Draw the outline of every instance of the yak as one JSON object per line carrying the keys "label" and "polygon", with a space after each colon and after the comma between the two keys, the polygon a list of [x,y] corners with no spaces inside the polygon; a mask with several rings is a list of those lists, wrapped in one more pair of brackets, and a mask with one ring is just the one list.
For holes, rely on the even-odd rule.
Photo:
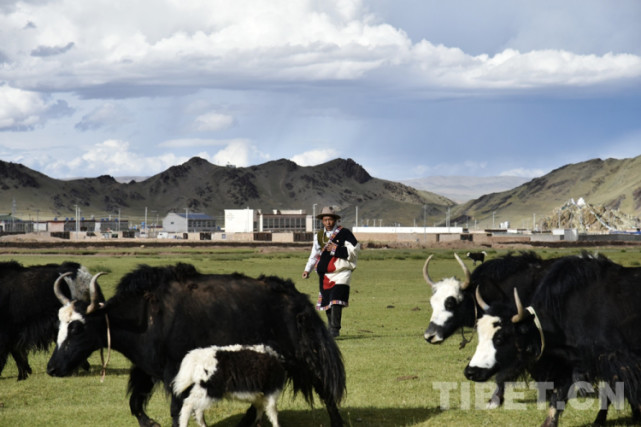
{"label": "yak", "polygon": [[277,401],[285,385],[287,379],[281,356],[270,347],[265,345],[232,345],[223,347],[215,346],[191,350],[182,361],[179,371],[172,384],[173,394],[183,395],[183,406],[180,412],[179,427],[187,427],[192,412],[199,427],[206,427],[203,412],[214,403],[225,398],[253,403],[254,415],[250,410],[240,425],[254,425],[260,421],[265,412],[273,427],[278,427]]}
{"label": "yak", "polygon": [[[465,278],[462,282],[455,278],[447,278],[435,283],[431,278],[428,272],[429,263],[432,256],[428,257],[424,265],[423,274],[427,283],[431,285],[432,293],[430,300],[432,315],[428,327],[424,333],[425,340],[431,344],[437,344],[446,339],[463,326],[474,327],[477,320],[490,305],[499,302],[507,302],[513,304],[513,289],[517,288],[525,301],[529,300],[548,267],[554,263],[554,259],[544,260],[532,251],[524,251],[517,254],[509,253],[481,264],[472,274],[456,253],[454,255],[462,269]],[[499,381],[495,392],[488,403],[488,409],[500,406],[503,400],[504,382]],[[461,347],[468,342],[464,340]]]}
{"label": "yak", "polygon": [[14,359],[18,370],[18,380],[25,380],[32,372],[27,355],[31,351],[46,351],[55,340],[58,327],[57,313],[61,305],[52,288],[52,283],[65,273],[64,284],[60,284],[61,291],[70,298],[89,301],[89,286],[92,276],[84,266],[74,262],[65,262],[58,264],[35,265],[26,267],[15,261],[0,262],[0,372],[1,374],[10,353]]}
{"label": "yak", "polygon": [[[266,344],[283,357],[284,367],[295,394],[300,392],[311,405],[316,392],[327,408],[332,426],[342,426],[343,422],[337,407],[345,391],[345,373],[341,352],[307,295],[299,292],[291,281],[272,276],[248,277],[242,274],[200,274],[192,264],[180,263],[174,265],[154,267],[142,265],[122,278],[113,296],[104,303],[96,298],[98,286],[91,286],[91,303],[62,299],[63,306],[59,311],[60,327],[55,348],[46,368],[50,376],[68,376],[80,362],[94,351],[108,346],[108,334],[113,349],[120,352],[132,362],[128,388],[130,410],[141,426],[153,426],[158,424],[146,414],[145,409],[156,383],[163,383],[168,393],[186,354],[193,349],[214,346]],[[172,393],[170,411],[174,425],[178,424],[183,398]],[[246,416],[253,410],[250,406]]]}
{"label": "yak", "polygon": [[[536,381],[553,382],[554,387],[549,399],[549,410],[543,426],[556,426],[565,403],[578,379],[587,384],[603,381],[614,390],[619,382],[623,384],[625,397],[631,406],[635,423],[641,422],[641,313],[638,308],[641,303],[641,268],[622,267],[602,255],[565,257],[555,262],[541,282],[528,306],[524,309],[517,292],[514,296],[517,312],[493,307],[478,323],[479,342],[475,353],[464,372],[469,380],[484,381],[493,375],[511,377],[528,369]],[[594,424],[603,425],[607,415],[607,406],[601,408]]]}
{"label": "yak", "polygon": [[479,262],[482,264],[485,260],[486,255],[487,257],[487,253],[486,251],[482,251],[480,252],[468,252],[467,251],[466,256],[472,260],[473,260],[473,265],[476,266],[476,263]]}

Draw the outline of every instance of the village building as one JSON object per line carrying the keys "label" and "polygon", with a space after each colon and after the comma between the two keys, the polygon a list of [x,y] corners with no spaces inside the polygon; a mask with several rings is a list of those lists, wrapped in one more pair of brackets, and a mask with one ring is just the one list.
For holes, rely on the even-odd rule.
{"label": "village building", "polygon": [[170,213],[163,219],[162,224],[163,231],[169,233],[210,232],[217,231],[215,219],[208,215],[203,213],[198,213],[186,212],[184,213]]}

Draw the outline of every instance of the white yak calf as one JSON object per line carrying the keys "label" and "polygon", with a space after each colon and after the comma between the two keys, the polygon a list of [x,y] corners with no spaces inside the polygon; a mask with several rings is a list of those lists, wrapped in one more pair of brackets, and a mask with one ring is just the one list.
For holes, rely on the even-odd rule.
{"label": "white yak calf", "polygon": [[228,346],[214,346],[192,350],[183,359],[178,373],[172,383],[173,394],[183,398],[179,421],[179,427],[187,427],[192,412],[199,426],[206,427],[203,412],[213,404],[223,399],[233,399],[248,402],[252,404],[239,425],[253,425],[260,421],[264,411],[273,427],[279,427],[278,423],[276,403],[284,387],[287,377],[280,355],[270,347],[265,345],[232,345]]}

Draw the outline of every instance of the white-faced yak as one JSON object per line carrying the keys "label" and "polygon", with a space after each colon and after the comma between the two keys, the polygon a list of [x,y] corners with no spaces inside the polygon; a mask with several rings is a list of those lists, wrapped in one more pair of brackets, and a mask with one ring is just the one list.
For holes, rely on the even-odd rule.
{"label": "white-faced yak", "polygon": [[[239,274],[200,274],[192,265],[180,263],[174,266],[159,267],[141,266],[123,277],[113,297],[103,303],[93,297],[90,305],[79,301],[69,301],[59,310],[60,328],[56,347],[48,363],[47,372],[53,376],[67,376],[83,360],[94,351],[106,347],[110,334],[112,347],[133,362],[129,380],[130,410],[142,427],[158,425],[144,411],[156,382],[162,382],[169,392],[185,354],[194,349],[216,346],[266,344],[280,354],[294,393],[300,392],[311,404],[314,390],[326,405],[332,426],[342,426],[343,422],[337,407],[345,392],[345,373],[340,350],[306,294],[298,292],[291,281],[273,277],[252,278]],[[178,424],[183,398],[172,393],[171,414],[174,425]],[[96,296],[96,285],[91,294]]]}
{"label": "white-faced yak", "polygon": [[73,262],[65,262],[61,264],[36,265],[26,267],[14,261],[0,262],[0,372],[1,374],[10,354],[14,357],[18,370],[18,380],[25,380],[32,371],[27,356],[30,351],[47,351],[55,339],[58,327],[58,311],[61,305],[52,288],[54,281],[64,275],[64,280],[59,287],[61,292],[70,298],[89,301],[89,286],[92,276],[85,267]]}

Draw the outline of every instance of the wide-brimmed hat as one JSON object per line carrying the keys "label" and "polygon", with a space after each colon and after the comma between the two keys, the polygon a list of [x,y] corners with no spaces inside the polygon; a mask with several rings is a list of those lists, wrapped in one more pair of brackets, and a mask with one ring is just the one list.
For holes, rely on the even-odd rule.
{"label": "wide-brimmed hat", "polygon": [[334,219],[338,219],[342,218],[335,212],[334,208],[330,206],[327,206],[322,208],[320,213],[316,216],[317,219],[321,219],[326,216],[330,216],[336,218]]}

